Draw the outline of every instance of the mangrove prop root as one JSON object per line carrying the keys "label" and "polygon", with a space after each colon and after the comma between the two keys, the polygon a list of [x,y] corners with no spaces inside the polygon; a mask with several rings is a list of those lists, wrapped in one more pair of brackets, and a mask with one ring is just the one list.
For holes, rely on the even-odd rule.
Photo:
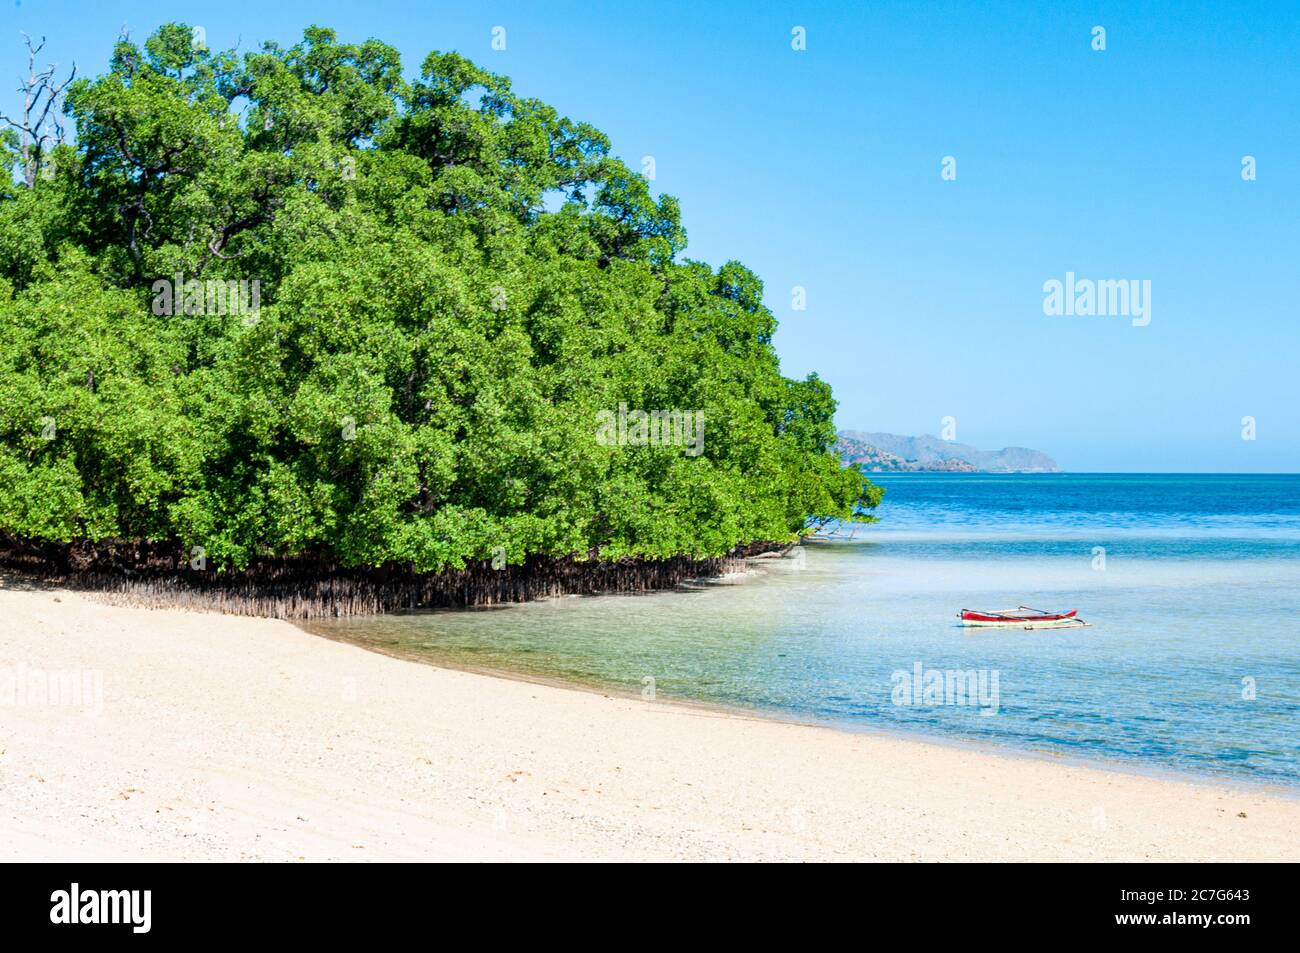
{"label": "mangrove prop root", "polygon": [[530,556],[523,564],[495,569],[486,561],[436,573],[417,573],[397,566],[358,570],[315,558],[261,559],[240,571],[195,570],[175,546],[141,543],[53,544],[0,537],[0,565],[60,586],[103,594],[109,601],[156,608],[180,608],[292,620],[378,614],[404,609],[487,606],[574,594],[633,593],[670,589],[694,579],[714,577],[743,568],[746,558],[786,548],[783,544],[761,542],[738,547],[723,557],[607,560]]}

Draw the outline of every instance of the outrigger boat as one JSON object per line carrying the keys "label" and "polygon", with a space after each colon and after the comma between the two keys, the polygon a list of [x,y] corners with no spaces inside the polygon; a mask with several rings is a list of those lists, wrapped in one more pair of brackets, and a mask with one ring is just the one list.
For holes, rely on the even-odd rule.
{"label": "outrigger boat", "polygon": [[1077,609],[1055,613],[1028,607],[1023,605],[1011,610],[976,610],[962,609],[959,615],[962,626],[970,626],[1014,628],[1035,628],[1087,626],[1086,622],[1077,618]]}

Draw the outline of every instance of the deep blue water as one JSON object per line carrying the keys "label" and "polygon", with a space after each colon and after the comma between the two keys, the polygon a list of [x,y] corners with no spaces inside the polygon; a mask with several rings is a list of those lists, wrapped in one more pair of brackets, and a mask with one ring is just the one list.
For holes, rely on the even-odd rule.
{"label": "deep blue water", "polygon": [[[1300,476],[888,474],[875,478],[888,489],[879,523],[857,529],[852,539],[801,547],[802,556],[762,563],[756,575],[691,591],[628,597],[569,598],[508,608],[343,621],[317,627],[332,636],[442,662],[599,684],[641,692],[742,706],[842,727],[910,730],[1026,749],[1300,786]],[[1071,630],[970,630],[955,625],[958,609],[1018,606],[1077,608],[1090,627]],[[970,673],[977,691],[974,700],[948,693],[948,672]],[[909,685],[920,665],[921,687],[937,676],[944,687],[935,696]]]}

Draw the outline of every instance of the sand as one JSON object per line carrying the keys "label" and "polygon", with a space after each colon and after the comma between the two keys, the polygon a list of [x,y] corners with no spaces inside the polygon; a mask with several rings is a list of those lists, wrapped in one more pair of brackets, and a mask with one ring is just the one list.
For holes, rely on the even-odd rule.
{"label": "sand", "polygon": [[[789,724],[736,714],[510,680],[399,660],[307,634],[286,622],[112,606],[67,591],[22,589],[11,577],[0,591],[0,860],[751,860],[1095,861],[1300,860],[1300,800],[1277,792],[1150,776],[959,746]],[[40,694],[42,677],[58,689]]]}

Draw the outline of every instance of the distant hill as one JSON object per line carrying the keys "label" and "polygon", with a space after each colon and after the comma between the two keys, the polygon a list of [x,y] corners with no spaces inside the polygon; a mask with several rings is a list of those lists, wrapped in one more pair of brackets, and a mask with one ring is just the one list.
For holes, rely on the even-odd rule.
{"label": "distant hill", "polygon": [[843,460],[874,472],[942,471],[965,472],[1060,472],[1060,467],[1051,457],[1039,451],[1018,447],[1009,447],[994,451],[981,450],[973,446],[947,441],[928,435],[916,437],[846,430],[839,433],[839,449]]}

